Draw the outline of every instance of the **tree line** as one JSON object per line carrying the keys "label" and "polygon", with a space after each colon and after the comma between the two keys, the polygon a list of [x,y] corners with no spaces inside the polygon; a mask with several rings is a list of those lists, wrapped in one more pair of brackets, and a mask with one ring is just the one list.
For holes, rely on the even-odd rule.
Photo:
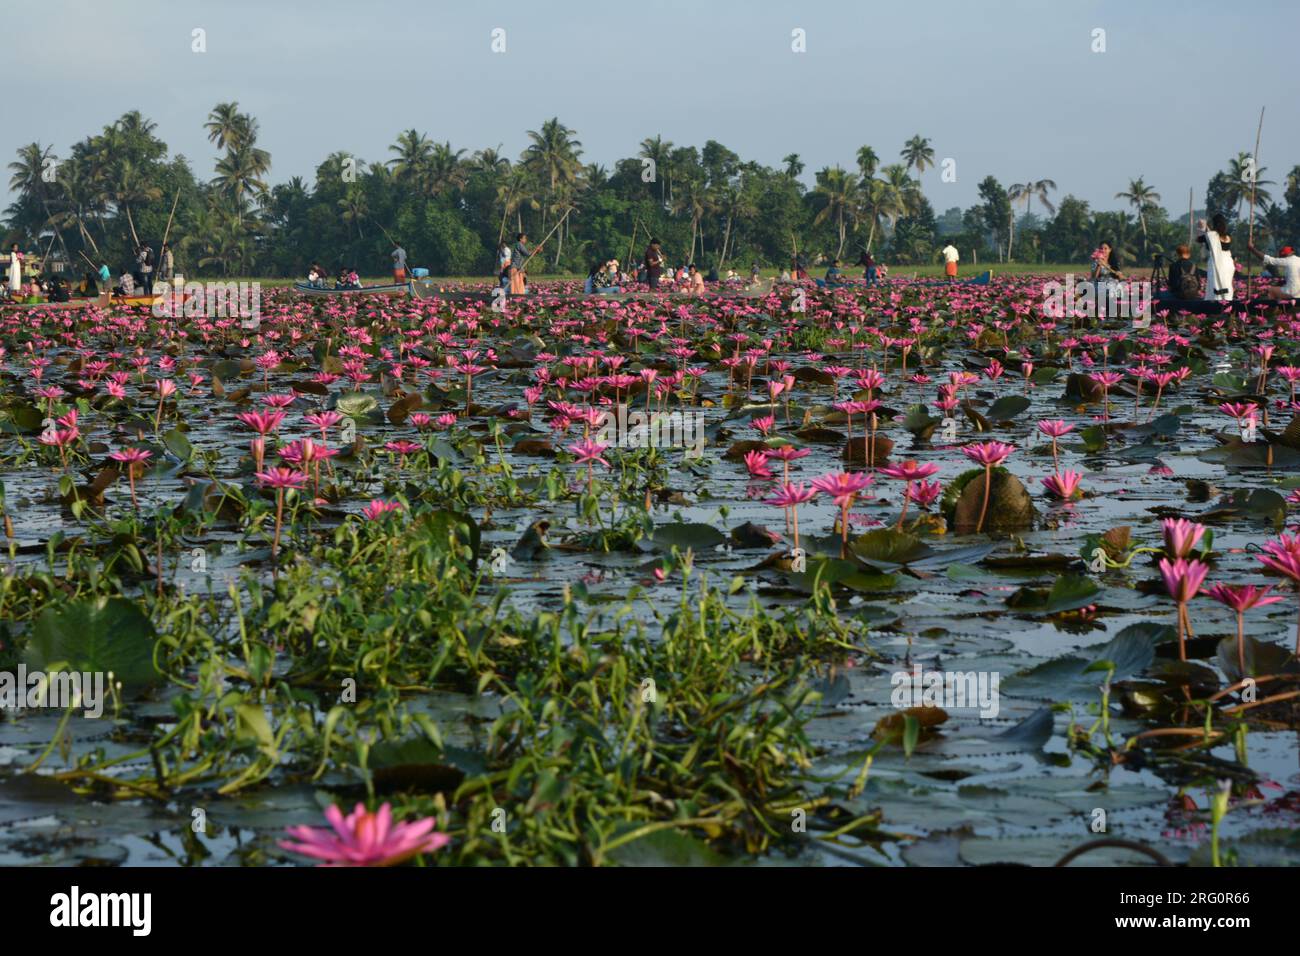
{"label": "tree line", "polygon": [[[523,230],[535,241],[553,234],[531,271],[577,272],[600,257],[637,258],[651,234],[661,239],[672,260],[713,268],[785,265],[792,257],[856,259],[864,249],[888,263],[915,264],[934,261],[940,246],[951,240],[969,261],[1080,262],[1105,238],[1131,261],[1169,250],[1187,237],[1187,213],[1172,217],[1159,194],[1139,176],[1116,193],[1120,210],[1095,210],[1072,194],[1054,201],[1056,182],[1046,178],[1003,185],[991,174],[978,183],[980,203],[938,215],[921,189],[921,175],[936,164],[931,141],[919,135],[907,140],[892,163],[865,145],[850,166],[836,165],[816,171],[811,188],[800,180],[806,164],[793,152],[776,168],[746,160],[717,141],[682,147],[657,136],[642,140],[636,154],[607,165],[585,162],[578,134],[555,117],[528,132],[528,147],[514,160],[489,147],[470,154],[413,129],[401,131],[382,159],[370,160],[335,151],[323,159],[310,182],[299,176],[271,185],[271,154],[258,146],[259,122],[233,102],[215,105],[204,126],[219,155],[210,178],[201,179],[185,156],[173,155],[150,121],[135,110],[73,145],[65,157],[38,142],[22,147],[9,167],[15,200],[4,212],[5,241],[50,250],[84,266],[87,260],[119,268],[133,260],[139,242],[160,243],[175,208],[171,242],[179,269],[196,276],[302,276],[312,262],[379,273],[395,240],[435,276],[493,272],[497,243]],[[1204,207],[1240,223],[1251,211],[1252,196],[1259,243],[1300,240],[1300,165],[1290,170],[1275,200],[1272,182],[1242,152],[1212,178],[1203,194]]]}

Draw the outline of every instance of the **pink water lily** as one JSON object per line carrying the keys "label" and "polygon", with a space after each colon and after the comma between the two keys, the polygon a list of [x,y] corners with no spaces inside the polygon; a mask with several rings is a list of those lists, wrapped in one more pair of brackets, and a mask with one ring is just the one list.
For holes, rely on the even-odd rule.
{"label": "pink water lily", "polygon": [[1186,661],[1186,637],[1190,630],[1190,622],[1187,611],[1187,604],[1200,592],[1201,586],[1209,570],[1207,565],[1198,560],[1187,560],[1182,558],[1172,561],[1162,558],[1159,563],[1159,569],[1169,594],[1176,602],[1178,614],[1178,635],[1180,659]]}
{"label": "pink water lily", "polygon": [[1081,473],[1070,470],[1065,471],[1043,478],[1042,482],[1050,496],[1065,501],[1073,500],[1081,495],[1080,484],[1083,477]]}
{"label": "pink water lily", "polygon": [[1268,596],[1272,586],[1238,585],[1216,584],[1204,590],[1204,594],[1217,602],[1229,607],[1237,614],[1237,642],[1238,660],[1240,672],[1244,677],[1246,668],[1244,652],[1244,615],[1247,610],[1283,601],[1282,596]]}
{"label": "pink water lily", "polygon": [[111,453],[109,458],[127,466],[126,468],[133,508],[138,513],[138,503],[135,484],[138,470],[152,456],[152,452],[146,449],[128,448]]}
{"label": "pink water lily", "polygon": [[1014,446],[996,441],[990,441],[963,446],[961,450],[964,455],[985,468],[983,501],[975,530],[977,534],[982,531],[990,499],[992,479],[992,469],[1000,464],[1015,451]]}
{"label": "pink water lily", "polygon": [[848,522],[849,511],[856,497],[874,481],[871,476],[855,472],[838,472],[824,475],[812,480],[812,487],[832,498],[833,502],[841,509],[840,521],[841,529],[841,557],[847,559],[848,555]]}
{"label": "pink water lily", "polygon": [[285,828],[289,838],[278,843],[283,849],[318,861],[322,866],[363,866],[380,867],[393,866],[407,861],[419,855],[438,851],[450,843],[450,837],[435,830],[436,822],[433,818],[393,823],[391,803],[384,803],[374,814],[368,811],[360,802],[346,818],[334,804],[324,810],[331,829],[302,826]]}

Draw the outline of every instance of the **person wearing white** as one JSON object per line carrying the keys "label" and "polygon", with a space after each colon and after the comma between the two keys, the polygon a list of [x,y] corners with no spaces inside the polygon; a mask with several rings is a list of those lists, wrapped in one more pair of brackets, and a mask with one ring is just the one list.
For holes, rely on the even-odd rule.
{"label": "person wearing white", "polygon": [[12,294],[16,295],[22,284],[22,256],[17,243],[14,243],[9,256],[8,281],[9,288]]}
{"label": "person wearing white", "polygon": [[955,246],[950,243],[943,248],[942,253],[945,263],[945,274],[950,281],[955,279],[957,274],[957,267],[959,259],[959,253]]}
{"label": "person wearing white", "polygon": [[1205,220],[1200,220],[1198,227],[1201,233],[1197,240],[1205,244],[1207,253],[1205,299],[1222,302],[1233,302],[1233,283],[1236,267],[1231,252],[1231,239],[1227,232],[1226,221],[1222,215],[1216,215],[1208,228]]}
{"label": "person wearing white", "polygon": [[509,287],[509,274],[513,256],[511,248],[508,242],[502,241],[499,247],[498,254],[498,264],[499,280],[502,287],[508,291]]}
{"label": "person wearing white", "polygon": [[1260,252],[1253,244],[1248,244],[1249,251],[1261,258],[1265,266],[1284,279],[1282,287],[1270,287],[1265,292],[1266,297],[1277,299],[1291,299],[1300,298],[1300,258],[1290,246],[1283,247],[1278,257],[1269,256]]}

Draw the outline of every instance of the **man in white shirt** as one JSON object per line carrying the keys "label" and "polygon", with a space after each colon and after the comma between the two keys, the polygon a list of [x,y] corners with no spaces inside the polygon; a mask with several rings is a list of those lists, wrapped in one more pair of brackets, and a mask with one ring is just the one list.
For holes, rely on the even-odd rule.
{"label": "man in white shirt", "polygon": [[957,274],[957,266],[959,259],[959,251],[950,243],[943,248],[942,253],[945,263],[945,273],[949,281],[955,281]]}
{"label": "man in white shirt", "polygon": [[1269,256],[1260,252],[1252,243],[1247,246],[1252,253],[1261,258],[1265,266],[1273,269],[1284,281],[1282,287],[1268,287],[1264,293],[1265,297],[1274,299],[1285,300],[1300,298],[1300,256],[1296,255],[1292,247],[1283,246],[1278,257]]}

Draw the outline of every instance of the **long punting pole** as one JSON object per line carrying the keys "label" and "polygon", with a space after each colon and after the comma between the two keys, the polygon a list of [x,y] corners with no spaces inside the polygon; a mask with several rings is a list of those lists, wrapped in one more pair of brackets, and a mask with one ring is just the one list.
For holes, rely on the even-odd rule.
{"label": "long punting pole", "polygon": [[[1252,174],[1250,204],[1250,214],[1248,232],[1248,248],[1253,245],[1253,230],[1255,215],[1256,186],[1260,170],[1258,159],[1264,114],[1264,107],[1261,107],[1254,152],[1252,156]],[[1250,281],[1253,268],[1253,256],[1247,255],[1248,268],[1247,273],[1247,293],[1249,296]]]}
{"label": "long punting pole", "polygon": [[533,257],[535,257],[549,239],[567,219],[574,207],[571,206],[542,241],[518,268],[522,270],[526,267]]}

